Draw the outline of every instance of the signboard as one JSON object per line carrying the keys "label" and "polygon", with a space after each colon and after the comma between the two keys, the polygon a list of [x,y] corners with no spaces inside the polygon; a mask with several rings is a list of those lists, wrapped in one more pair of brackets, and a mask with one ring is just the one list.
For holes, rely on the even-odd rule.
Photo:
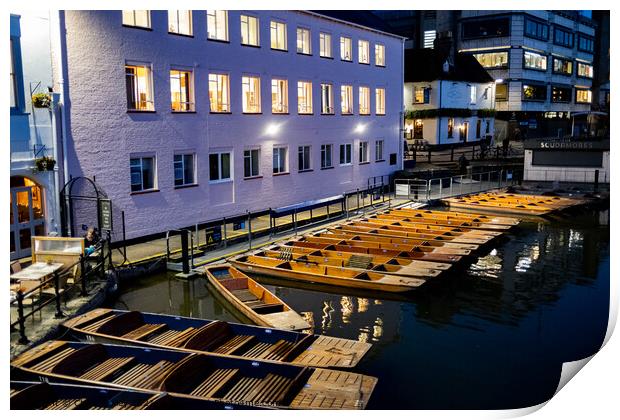
{"label": "signboard", "polygon": [[506,181],[514,179],[513,178],[513,174],[511,170],[507,170],[506,175]]}
{"label": "signboard", "polygon": [[216,226],[209,229],[205,230],[206,237],[206,241],[207,245],[211,245],[216,243],[221,242],[222,239],[221,226]]}
{"label": "signboard", "polygon": [[241,222],[233,223],[233,230],[240,230],[245,228],[245,221]]}
{"label": "signboard", "polygon": [[112,208],[111,199],[99,199],[99,225],[100,231],[112,231],[113,229]]}

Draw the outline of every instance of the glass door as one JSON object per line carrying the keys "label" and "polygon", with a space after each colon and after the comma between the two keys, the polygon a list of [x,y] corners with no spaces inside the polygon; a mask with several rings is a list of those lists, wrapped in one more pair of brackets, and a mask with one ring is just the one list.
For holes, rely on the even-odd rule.
{"label": "glass door", "polygon": [[14,259],[31,255],[31,236],[41,236],[45,234],[43,204],[41,188],[37,186],[33,187],[27,186],[11,188],[10,212],[11,216],[10,242],[10,258]]}

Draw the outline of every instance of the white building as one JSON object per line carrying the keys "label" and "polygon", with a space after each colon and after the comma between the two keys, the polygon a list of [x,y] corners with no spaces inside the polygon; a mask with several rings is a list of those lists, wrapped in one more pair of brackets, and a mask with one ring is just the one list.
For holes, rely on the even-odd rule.
{"label": "white building", "polygon": [[401,127],[403,103],[403,38],[347,22],[304,11],[158,11],[130,10],[122,11],[61,11],[62,54],[66,59],[66,67],[59,70],[69,96],[67,149],[68,175],[93,177],[112,201],[116,216],[124,212],[128,238],[141,237],[212,220],[337,195],[367,186],[369,178],[389,175],[402,167]]}
{"label": "white building", "polygon": [[33,107],[32,95],[49,93],[49,89],[52,85],[52,62],[50,42],[51,25],[49,12],[27,11],[12,13],[10,17],[11,84],[10,101],[10,211],[11,215],[10,232],[10,258],[14,259],[30,255],[31,237],[35,235],[44,235],[59,231],[60,221],[58,202],[59,181],[57,164],[50,170],[42,170],[42,158],[47,157],[58,161],[56,139],[56,124],[58,95],[50,94],[51,106],[42,108]]}
{"label": "white building", "polygon": [[458,54],[453,58],[448,54],[435,49],[406,50],[405,57],[405,83],[404,96],[406,113],[405,128],[408,142],[420,142],[433,146],[479,142],[484,141],[491,143],[494,131],[494,100],[495,92],[493,80],[474,58],[468,55]]}

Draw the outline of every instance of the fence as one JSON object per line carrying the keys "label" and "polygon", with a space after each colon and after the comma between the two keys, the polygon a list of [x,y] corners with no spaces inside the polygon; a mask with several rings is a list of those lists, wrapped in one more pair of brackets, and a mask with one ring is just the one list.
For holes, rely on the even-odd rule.
{"label": "fence", "polygon": [[[88,291],[87,286],[88,280],[97,274],[101,277],[105,277],[106,263],[112,268],[110,238],[99,241],[91,254],[95,257],[88,257],[82,254],[78,261],[59,272],[54,273],[51,277],[43,281],[36,287],[30,289],[25,293],[20,288],[16,292],[15,299],[11,303],[17,305],[17,320],[10,322],[11,332],[17,328],[20,337],[18,341],[21,345],[29,342],[25,330],[26,319],[33,316],[51,304],[55,304],[55,319],[64,317],[62,310],[62,298],[66,301],[79,289],[80,296],[87,296]],[[28,299],[32,302],[30,312],[25,313],[25,303]],[[49,289],[53,289],[53,296],[45,298]],[[87,266],[88,261],[96,261],[95,265]],[[73,278],[73,283],[67,287],[69,278]]]}
{"label": "fence", "polygon": [[459,144],[452,145],[447,149],[415,148],[415,145],[405,152],[405,159],[410,159],[417,162],[438,163],[447,163],[452,162],[457,163],[460,157],[462,156],[471,161],[477,160],[511,158],[520,157],[524,155],[522,143],[513,143],[506,150],[502,146],[488,147],[477,143],[470,146]]}
{"label": "fence", "polygon": [[525,170],[525,180],[534,181],[561,182],[586,183],[599,183],[606,184],[610,183],[609,174],[607,170],[584,170],[562,169],[528,169]]}
{"label": "fence", "polygon": [[495,189],[513,185],[521,179],[521,173],[517,171],[507,170],[500,170],[439,178],[423,179],[395,179],[395,193],[396,197],[406,197],[411,200],[418,201],[427,201],[434,200]]}

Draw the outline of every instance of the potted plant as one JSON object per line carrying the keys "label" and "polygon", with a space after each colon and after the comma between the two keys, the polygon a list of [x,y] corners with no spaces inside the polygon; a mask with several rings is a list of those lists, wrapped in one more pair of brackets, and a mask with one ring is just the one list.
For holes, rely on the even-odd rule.
{"label": "potted plant", "polygon": [[36,171],[50,171],[54,170],[54,169],[56,162],[52,157],[44,156],[35,160],[35,165]]}
{"label": "potted plant", "polygon": [[48,93],[37,93],[32,96],[32,103],[35,108],[49,108],[51,105],[51,95]]}

